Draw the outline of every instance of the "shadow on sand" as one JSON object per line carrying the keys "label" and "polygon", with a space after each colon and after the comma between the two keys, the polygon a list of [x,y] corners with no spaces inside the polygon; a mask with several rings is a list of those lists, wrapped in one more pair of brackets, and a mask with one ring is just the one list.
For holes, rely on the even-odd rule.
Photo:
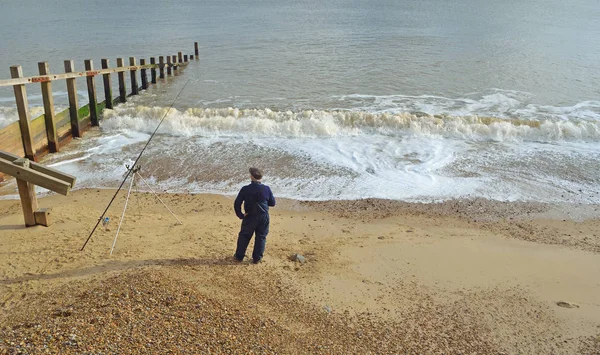
{"label": "shadow on sand", "polygon": [[80,277],[104,273],[114,271],[120,271],[150,266],[236,266],[245,265],[248,263],[238,262],[232,258],[212,259],[179,258],[181,259],[160,259],[142,260],[120,261],[114,261],[103,264],[90,267],[63,271],[51,274],[33,274],[27,273],[23,276],[10,279],[0,280],[0,285],[9,285],[29,281],[39,281],[63,278]]}
{"label": "shadow on sand", "polygon": [[0,225],[0,231],[5,230],[12,230],[10,231],[16,230],[20,230],[28,228],[23,224],[24,225]]}

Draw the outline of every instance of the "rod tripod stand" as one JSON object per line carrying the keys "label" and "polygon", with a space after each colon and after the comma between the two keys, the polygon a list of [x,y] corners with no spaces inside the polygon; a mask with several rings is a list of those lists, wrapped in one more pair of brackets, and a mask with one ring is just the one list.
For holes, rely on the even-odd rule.
{"label": "rod tripod stand", "polygon": [[110,251],[110,255],[112,255],[115,247],[116,243],[121,227],[122,223],[124,219],[132,189],[136,177],[139,178],[154,195],[165,207],[177,221],[181,225],[183,224],[178,218],[171,210],[163,201],[160,197],[152,188],[139,172],[141,168],[140,166],[135,166],[131,168],[126,164],[126,168],[132,172],[130,173],[131,179],[130,186],[127,195],[124,208],[120,219],[116,234]]}

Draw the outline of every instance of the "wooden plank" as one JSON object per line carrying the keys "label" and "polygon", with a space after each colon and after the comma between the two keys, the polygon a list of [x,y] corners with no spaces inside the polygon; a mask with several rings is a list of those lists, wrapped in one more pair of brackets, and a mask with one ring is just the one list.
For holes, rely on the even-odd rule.
{"label": "wooden plank", "polygon": [[6,142],[6,144],[3,144],[2,149],[7,152],[9,152],[15,154],[19,156],[23,156],[24,154],[22,146],[20,139],[18,141],[10,143],[11,142]]}
{"label": "wooden plank", "polygon": [[[76,181],[76,177],[62,172],[58,170],[48,167],[39,163],[29,161],[29,168],[40,173],[44,174],[62,181],[68,183],[71,188],[74,187]],[[12,163],[22,158],[14,154],[4,151],[0,151],[0,158]]]}
{"label": "wooden plank", "polygon": [[164,79],[165,77],[165,73],[164,69],[165,65],[164,60],[164,56],[159,56],[159,75],[160,79]]}
{"label": "wooden plank", "polygon": [[[44,109],[46,134],[48,142],[48,148],[51,153],[59,152],[60,149],[57,136],[55,120],[54,105],[52,91],[52,83],[50,82],[40,82],[41,86]],[[38,64],[39,74],[42,76],[49,75],[49,66],[47,62],[39,62]]]}
{"label": "wooden plank", "polygon": [[16,122],[4,128],[0,133],[0,150],[9,151],[19,155],[20,157],[24,156],[23,146],[20,131],[19,122]]}
{"label": "wooden plank", "polygon": [[172,75],[172,58],[171,56],[167,56],[167,75],[170,76]]}
{"label": "wooden plank", "polygon": [[[69,108],[71,127],[71,135],[74,137],[81,137],[82,133],[80,129],[78,117],[78,100],[76,86],[76,79],[72,78],[73,79],[67,79],[67,87],[69,102]],[[65,72],[74,72],[74,60],[65,60],[64,62]]]}
{"label": "wooden plank", "polygon": [[0,158],[0,172],[15,177],[16,179],[25,181],[32,184],[43,187],[49,190],[54,191],[63,195],[68,195],[71,187],[69,183],[35,170],[24,167]]}
{"label": "wooden plank", "polygon": [[[152,84],[156,84],[157,82],[157,77],[156,68],[153,67],[151,70],[151,82]],[[151,57],[150,59],[150,63],[153,65],[157,64],[156,63],[156,59],[155,57]]]}
{"label": "wooden plank", "polygon": [[[32,160],[35,160],[35,151],[33,145],[33,138],[30,125],[30,119],[28,107],[28,100],[25,85],[14,85],[14,91],[15,97],[19,118],[19,123],[21,132],[21,136],[23,144],[23,148],[27,157]],[[22,68],[21,66],[12,66],[10,69],[12,78],[19,78],[23,77]]]}
{"label": "wooden plank", "polygon": [[[148,86],[147,76],[146,71],[146,69],[142,69],[140,70],[141,80],[141,86],[143,90],[147,90]],[[144,59],[140,59],[140,63],[141,65],[145,65],[146,64],[146,60]]]}
{"label": "wooden plank", "polygon": [[[138,95],[139,91],[139,87],[137,81],[137,70],[133,68],[130,72],[132,90],[131,94],[134,95]],[[136,58],[134,57],[129,57],[129,64],[135,68],[136,64]]]}
{"label": "wooden plank", "polygon": [[64,130],[70,131],[70,122],[69,109],[67,109],[56,114],[56,121],[57,133],[59,136],[65,133]]}
{"label": "wooden plank", "polygon": [[71,131],[69,111],[68,109],[56,114],[57,126],[57,132],[61,146],[65,144],[70,140],[71,136],[70,131]]}
{"label": "wooden plank", "polygon": [[[120,99],[120,103],[124,103],[128,100],[126,100],[127,95],[126,91],[125,74],[124,72],[119,72],[118,75]],[[117,66],[119,67],[123,67],[124,63],[123,58],[117,58]]]}
{"label": "wooden plank", "polygon": [[194,42],[194,47],[196,59],[198,59],[199,53],[199,49],[198,42]]}
{"label": "wooden plank", "polygon": [[[6,139],[10,138],[14,138],[14,136],[18,136],[20,142],[20,135],[21,137],[19,123],[17,120],[16,122],[12,123],[0,130],[0,138]],[[1,143],[4,140],[0,140],[0,146],[1,148]]]}
{"label": "wooden plank", "polygon": [[[106,108],[111,109],[113,108],[112,100],[111,75],[110,73],[101,74],[103,75],[103,80],[104,90],[105,96]],[[108,69],[109,65],[109,59],[102,59],[101,62],[102,69]]]}
{"label": "wooden plank", "polygon": [[40,155],[44,153],[48,150],[48,145],[47,134],[45,124],[45,114],[43,114],[30,121],[32,122],[30,123],[31,127],[31,130],[33,138],[34,148],[36,155],[39,158]]}
{"label": "wooden plank", "polygon": [[[38,209],[37,197],[35,193],[35,185],[19,177],[15,176],[17,179],[17,184],[19,193],[26,226],[36,226],[34,211]],[[29,170],[29,159],[20,158],[13,163],[11,165],[24,170]],[[2,172],[13,175],[5,171]],[[0,165],[2,162],[0,159]]]}
{"label": "wooden plank", "polygon": [[[99,115],[97,105],[97,100],[96,91],[95,80],[94,76],[87,76],[86,81],[87,79],[87,85],[89,101],[89,107],[91,126],[99,126]],[[93,60],[89,59],[85,61],[85,71],[93,71]]]}
{"label": "wooden plank", "polygon": [[[99,75],[109,73],[116,73],[129,71],[133,69],[141,69],[143,66],[138,65],[136,66],[127,66],[89,71],[64,73],[41,76],[26,77],[9,79],[0,80],[0,87],[24,84],[38,83],[76,78]],[[158,65],[147,64],[143,67],[146,69],[150,69],[153,67],[157,68]]]}

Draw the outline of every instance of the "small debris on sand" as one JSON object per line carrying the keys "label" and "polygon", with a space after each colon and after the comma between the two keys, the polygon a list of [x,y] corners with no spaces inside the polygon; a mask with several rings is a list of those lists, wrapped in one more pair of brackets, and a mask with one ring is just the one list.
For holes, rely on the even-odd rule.
{"label": "small debris on sand", "polygon": [[306,258],[302,255],[297,253],[295,254],[293,254],[290,258],[291,261],[300,262],[298,263],[304,264],[306,262]]}
{"label": "small debris on sand", "polygon": [[572,303],[563,301],[559,301],[555,303],[560,307],[567,308],[579,308],[579,305]]}

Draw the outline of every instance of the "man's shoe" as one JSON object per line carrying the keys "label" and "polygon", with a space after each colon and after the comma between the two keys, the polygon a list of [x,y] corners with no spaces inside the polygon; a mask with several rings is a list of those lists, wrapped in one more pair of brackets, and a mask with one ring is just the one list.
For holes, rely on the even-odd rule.
{"label": "man's shoe", "polygon": [[258,264],[263,260],[261,259],[255,259],[257,260],[253,260],[253,264]]}
{"label": "man's shoe", "polygon": [[239,262],[242,262],[243,260],[243,258],[239,259],[241,258],[239,258],[235,255],[234,254],[233,259]]}

